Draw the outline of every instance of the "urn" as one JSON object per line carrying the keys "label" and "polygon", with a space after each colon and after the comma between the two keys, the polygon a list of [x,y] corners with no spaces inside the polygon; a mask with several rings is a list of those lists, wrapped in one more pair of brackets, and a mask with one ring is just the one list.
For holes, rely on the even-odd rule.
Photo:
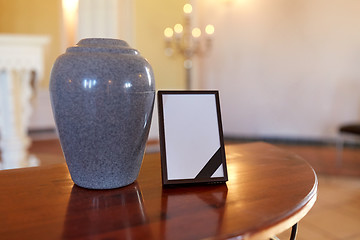
{"label": "urn", "polygon": [[68,48],[65,53],[57,58],[52,68],[49,88],[53,113],[64,156],[72,179],[75,184],[82,187],[92,189],[109,189],[121,187],[131,184],[136,180],[140,170],[150,127],[155,95],[155,86],[153,72],[149,63],[140,55],[138,51],[132,48],[124,41],[115,39],[91,38],[79,41],[77,45]]}

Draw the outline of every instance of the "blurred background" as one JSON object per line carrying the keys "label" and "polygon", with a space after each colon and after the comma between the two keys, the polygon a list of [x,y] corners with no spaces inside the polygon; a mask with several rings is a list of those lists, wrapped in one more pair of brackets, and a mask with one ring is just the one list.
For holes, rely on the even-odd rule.
{"label": "blurred background", "polygon": [[[220,93],[224,133],[226,137],[239,138],[272,138],[329,141],[336,137],[338,125],[347,122],[357,121],[360,116],[360,69],[358,65],[360,61],[360,28],[359,1],[296,0],[292,1],[282,0],[265,1],[261,0],[192,0],[193,10],[191,14],[192,24],[202,29],[208,24],[213,24],[215,31],[211,38],[211,45],[206,54],[194,56],[192,71],[192,89],[218,89]],[[189,1],[169,0],[144,1],[140,0],[56,0],[52,1],[40,0],[27,1],[21,0],[0,0],[0,33],[47,35],[51,40],[46,46],[44,66],[44,76],[41,80],[29,126],[30,130],[50,129],[54,127],[48,96],[49,73],[56,57],[64,52],[66,48],[84,37],[108,37],[124,39],[145,56],[154,68],[157,89],[186,89],[186,72],[183,65],[184,55],[174,54],[170,57],[165,54],[165,38],[163,32],[165,28],[184,21],[183,5]],[[157,122],[153,127],[150,138],[157,138]]]}
{"label": "blurred background", "polygon": [[[339,139],[339,126],[360,121],[360,0],[242,0],[66,0],[0,0],[0,145],[4,165],[5,158],[22,160],[27,157],[26,163],[0,167],[7,168],[63,163],[64,159],[56,134],[48,90],[51,68],[56,58],[70,46],[87,37],[105,37],[122,39],[138,50],[152,64],[157,89],[219,89],[224,135],[227,143],[260,140],[272,142],[305,158],[315,169],[319,177],[319,199],[314,208],[300,224],[299,239],[360,239],[360,206],[359,202],[360,150],[358,142],[343,149],[335,144]],[[148,143],[157,145],[158,135],[157,109],[155,109]],[[35,60],[31,58],[35,53],[24,56],[28,61],[21,61],[22,46],[33,49],[39,57]],[[18,72],[25,67],[30,64],[28,78]],[[8,89],[10,82],[18,82],[18,87]],[[182,7],[189,2],[192,6],[191,10]],[[25,153],[29,149],[30,157]],[[23,151],[23,155],[16,154]]]}

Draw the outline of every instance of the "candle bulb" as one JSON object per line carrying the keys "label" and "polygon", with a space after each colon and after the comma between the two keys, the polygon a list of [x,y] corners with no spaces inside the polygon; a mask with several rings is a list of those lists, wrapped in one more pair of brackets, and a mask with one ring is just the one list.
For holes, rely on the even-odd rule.
{"label": "candle bulb", "polygon": [[183,26],[181,24],[177,24],[174,26],[174,30],[176,34],[181,34],[183,31]]}
{"label": "candle bulb", "polygon": [[168,27],[164,30],[164,35],[167,40],[170,40],[173,36],[174,33],[172,28]]}
{"label": "candle bulb", "polygon": [[195,38],[199,38],[201,35],[201,30],[198,28],[194,28],[192,31],[192,36]]}
{"label": "candle bulb", "polygon": [[174,26],[175,38],[178,42],[179,41],[182,35],[183,31],[183,26],[181,24],[177,24]]}
{"label": "candle bulb", "polygon": [[183,10],[185,14],[186,15],[190,15],[192,11],[192,5],[188,3],[189,4],[186,4],[184,5]]}
{"label": "candle bulb", "polygon": [[213,25],[209,24],[208,24],[205,29],[206,34],[210,36],[210,35],[214,34],[214,30],[215,30]]}

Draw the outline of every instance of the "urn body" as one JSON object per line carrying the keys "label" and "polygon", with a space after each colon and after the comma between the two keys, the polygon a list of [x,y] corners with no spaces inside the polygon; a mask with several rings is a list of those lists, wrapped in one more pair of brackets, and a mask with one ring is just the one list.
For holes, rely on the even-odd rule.
{"label": "urn body", "polygon": [[135,181],[139,173],[144,153],[150,127],[155,95],[155,90],[153,72],[149,63],[141,56],[137,50],[131,48],[125,41],[113,39],[83,39],[76,46],[68,48],[65,54],[58,57],[54,64],[51,74],[49,87],[53,112],[61,145],[70,174],[75,184],[82,187],[93,189],[109,189],[129,185]]}

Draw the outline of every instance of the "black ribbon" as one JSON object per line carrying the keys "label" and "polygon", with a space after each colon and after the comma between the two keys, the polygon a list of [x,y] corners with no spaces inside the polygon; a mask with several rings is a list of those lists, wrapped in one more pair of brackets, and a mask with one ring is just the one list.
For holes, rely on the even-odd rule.
{"label": "black ribbon", "polygon": [[206,179],[211,178],[211,177],[219,167],[222,163],[221,151],[221,147],[220,147],[211,158],[207,163],[197,175],[195,178],[196,179]]}

